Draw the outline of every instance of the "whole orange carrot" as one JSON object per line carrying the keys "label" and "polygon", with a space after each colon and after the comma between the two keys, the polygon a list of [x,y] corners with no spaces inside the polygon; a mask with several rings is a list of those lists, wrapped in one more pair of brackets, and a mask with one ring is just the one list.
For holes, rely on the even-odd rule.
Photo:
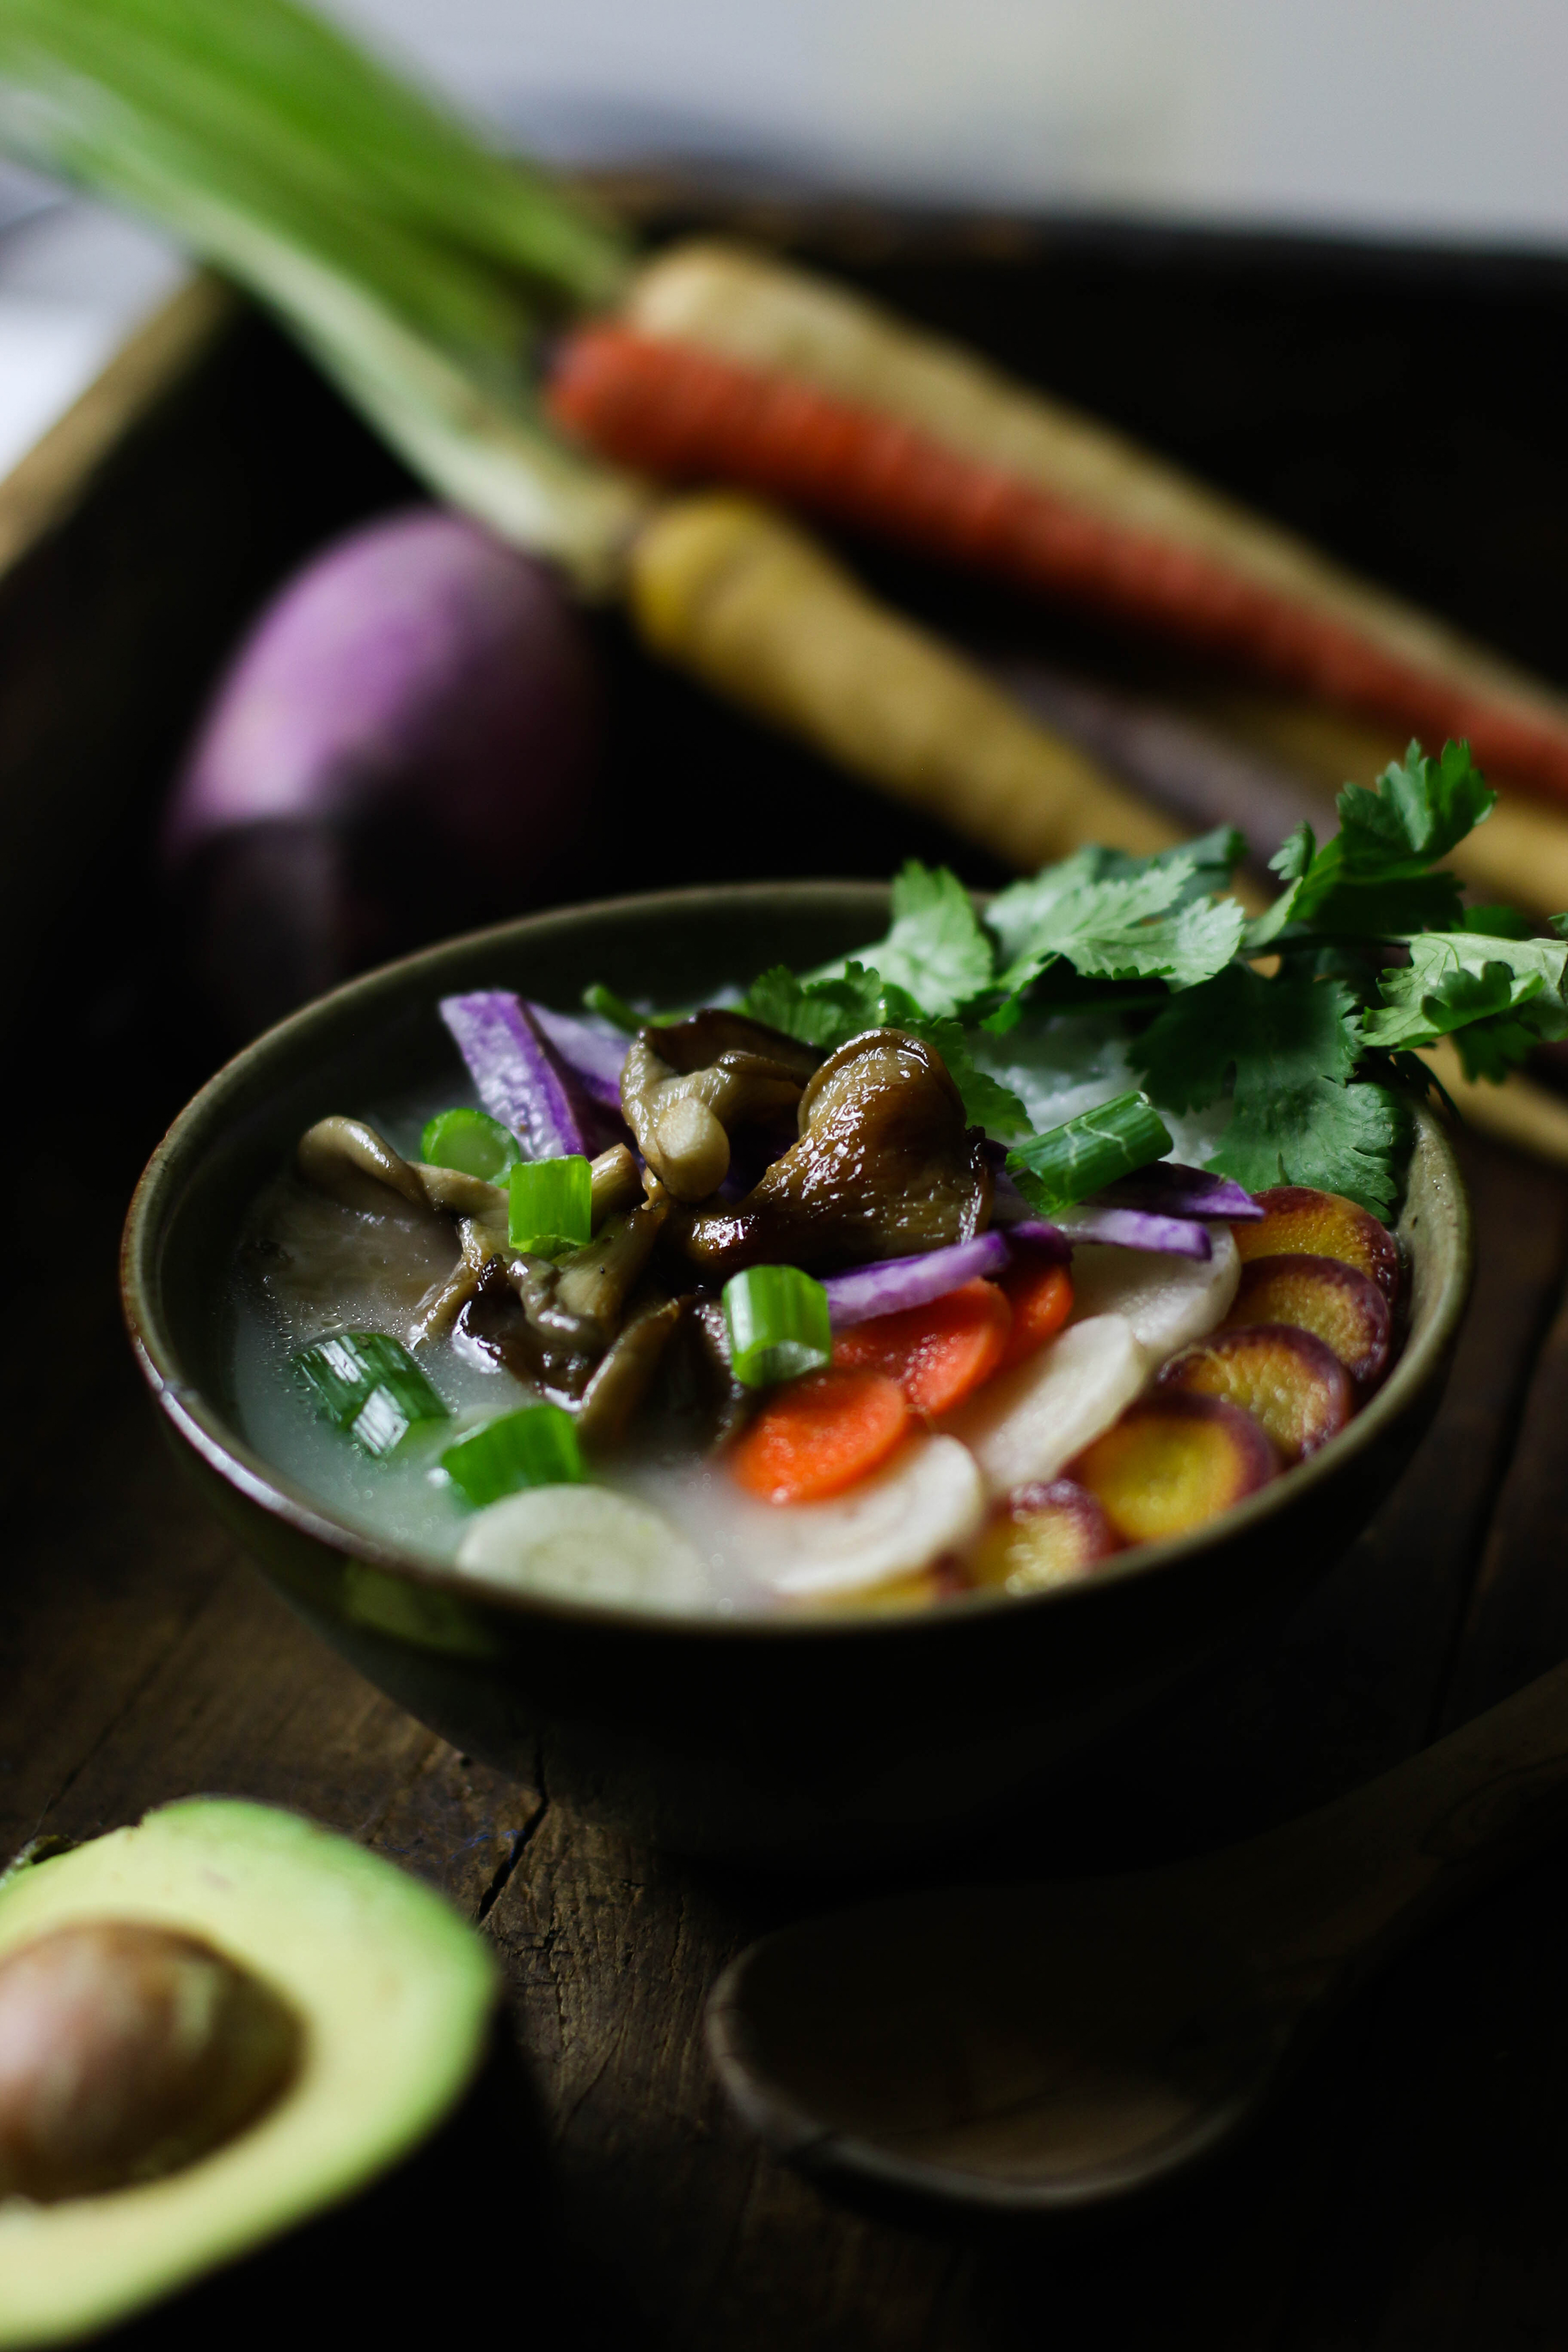
{"label": "whole orange carrot", "polygon": [[1413,660],[1325,608],[1243,570],[1204,545],[1162,537],[985,463],[895,415],[825,390],[784,370],[758,367],[687,342],[608,322],[584,327],[562,345],[547,396],[555,419],[616,462],[673,480],[728,480],[946,559],[982,568],[1119,620],[1131,620],[1288,686],[1344,705],[1431,740],[1467,738],[1481,764],[1568,800],[1568,726],[1487,695],[1460,674]]}

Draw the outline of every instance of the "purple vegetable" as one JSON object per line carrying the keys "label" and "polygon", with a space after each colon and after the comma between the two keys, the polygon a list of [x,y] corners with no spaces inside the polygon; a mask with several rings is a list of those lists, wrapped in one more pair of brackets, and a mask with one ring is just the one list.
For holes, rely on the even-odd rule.
{"label": "purple vegetable", "polygon": [[1095,1197],[1093,1205],[1150,1211],[1168,1216],[1237,1221],[1261,1219],[1266,1213],[1262,1206],[1234,1180],[1170,1161],[1155,1162],[1107,1187]]}
{"label": "purple vegetable", "polygon": [[577,1076],[560,1058],[528,1010],[515,994],[502,991],[486,991],[442,999],[438,1009],[466,1063],[485,1110],[517,1135],[531,1160],[582,1154],[591,1157],[626,1135],[618,1117],[612,1124],[604,1108],[588,1095]]}
{"label": "purple vegetable", "polygon": [[431,506],[386,515],[331,543],[286,585],[254,626],[210,705],[166,815],[163,855],[192,915],[197,956],[230,1028],[249,1029],[372,960],[550,897],[557,863],[589,819],[597,728],[594,668],[582,627],[552,572],[463,518]]}
{"label": "purple vegetable", "polygon": [[1207,1261],[1212,1255],[1212,1240],[1204,1225],[1187,1218],[1162,1215],[1138,1210],[1081,1204],[1058,1213],[1058,1226],[1070,1244],[1113,1244]]}
{"label": "purple vegetable", "polygon": [[577,1076],[587,1094],[605,1108],[618,1111],[620,1107],[620,1077],[630,1042],[618,1033],[605,1033],[574,1016],[559,1013],[531,1001],[525,1008],[562,1061]]}
{"label": "purple vegetable", "polygon": [[827,1278],[825,1283],[833,1328],[843,1328],[929,1303],[978,1276],[996,1275],[1008,1264],[1012,1253],[1003,1234],[992,1231],[963,1243],[913,1256],[869,1264]]}
{"label": "purple vegetable", "polygon": [[1034,1215],[1025,1203],[1025,1215],[1005,1227],[1006,1238],[1011,1243],[1022,1243],[1037,1253],[1066,1263],[1071,1256],[1071,1242],[1058,1226]]}

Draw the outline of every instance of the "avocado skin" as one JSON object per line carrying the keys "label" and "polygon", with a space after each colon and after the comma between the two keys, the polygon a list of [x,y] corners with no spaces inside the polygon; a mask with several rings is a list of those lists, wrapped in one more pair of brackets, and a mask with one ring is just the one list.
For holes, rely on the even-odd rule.
{"label": "avocado skin", "polygon": [[549,2163],[537,2097],[510,2027],[498,2021],[474,2083],[443,2124],[403,2162],[353,2198],[121,2324],[82,2340],[131,2352],[205,2352],[229,2342],[275,2340],[279,2352],[311,2352],[315,2341],[332,2342],[351,2317],[353,2342],[375,2330],[386,2346],[471,2338],[486,2326],[502,2325],[515,2336],[524,2313],[530,2332],[562,2319],[565,2302],[560,2262],[560,2200]]}

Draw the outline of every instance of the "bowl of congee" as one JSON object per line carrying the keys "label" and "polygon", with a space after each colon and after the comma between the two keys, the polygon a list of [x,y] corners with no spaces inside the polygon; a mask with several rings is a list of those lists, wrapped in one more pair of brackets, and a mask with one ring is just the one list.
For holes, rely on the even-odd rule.
{"label": "bowl of congee", "polygon": [[[1222,833],[1150,860],[1089,849],[981,903],[944,870],[909,866],[889,887],[832,882],[706,887],[542,914],[441,945],[342,987],[270,1030],[216,1075],[174,1124],[144,1174],[126,1227],[125,1305],[141,1363],[201,1487],[298,1612],[370,1679],[466,1752],[683,1851],[809,1864],[886,1856],[1036,1796],[1080,1753],[1201,1664],[1279,1616],[1336,1558],[1397,1479],[1436,1403],[1469,1282],[1467,1206],[1445,1130],[1415,1084],[1435,929],[1394,949],[1363,927],[1376,880],[1305,845],[1261,926],[1226,891],[1238,843]],[[1353,891],[1364,977],[1324,955]]]}

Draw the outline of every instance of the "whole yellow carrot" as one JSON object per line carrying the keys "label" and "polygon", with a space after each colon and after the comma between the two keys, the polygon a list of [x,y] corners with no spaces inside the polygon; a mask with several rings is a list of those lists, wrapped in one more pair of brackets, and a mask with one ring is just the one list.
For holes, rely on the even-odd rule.
{"label": "whole yellow carrot", "polygon": [[1093,841],[1143,854],[1173,845],[1185,831],[1115,782],[1090,761],[1031,721],[1016,703],[941,641],[877,602],[812,540],[763,507],[735,497],[710,494],[671,502],[642,527],[631,543],[628,588],[638,630],[655,652],[864,777],[1026,871]]}
{"label": "whole yellow carrot", "polygon": [[1008,377],[974,354],[909,325],[852,291],[739,247],[700,242],[659,254],[633,279],[613,319],[591,321],[561,342],[550,393],[554,415],[607,457],[665,478],[730,482],[1038,587],[1074,604],[1128,619],[1279,682],[1393,722],[1405,736],[1468,738],[1488,771],[1568,801],[1568,699],[1099,423]]}

